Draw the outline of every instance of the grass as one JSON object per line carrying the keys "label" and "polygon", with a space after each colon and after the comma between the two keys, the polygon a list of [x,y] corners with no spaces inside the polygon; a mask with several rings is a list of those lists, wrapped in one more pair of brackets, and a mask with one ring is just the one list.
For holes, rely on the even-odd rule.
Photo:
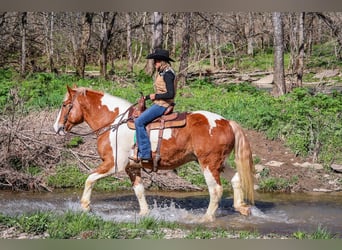
{"label": "grass", "polygon": [[[248,239],[271,238],[276,238],[285,237],[273,233],[269,235],[263,235],[256,230],[252,231],[240,230],[228,230],[220,228],[210,229],[203,226],[198,226],[189,229],[175,222],[167,222],[149,217],[145,217],[131,223],[122,222],[104,221],[101,217],[86,213],[78,213],[68,211],[59,215],[47,212],[40,212],[15,216],[8,216],[0,213],[0,225],[3,231],[6,228],[15,227],[17,231],[35,235],[43,235],[48,238],[53,239],[163,239],[165,236],[165,228],[172,234],[172,230],[183,231],[182,237],[186,239]],[[298,239],[333,239],[337,237],[331,233],[325,228],[319,225],[317,229],[311,233],[299,230],[291,234],[286,236],[287,238]]]}

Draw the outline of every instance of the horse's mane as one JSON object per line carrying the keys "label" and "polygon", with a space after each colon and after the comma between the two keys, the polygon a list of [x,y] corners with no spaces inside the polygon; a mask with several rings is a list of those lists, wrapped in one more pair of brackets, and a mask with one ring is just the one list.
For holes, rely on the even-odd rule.
{"label": "horse's mane", "polygon": [[87,92],[91,92],[96,94],[100,94],[103,95],[104,93],[100,91],[97,91],[87,87],[78,87],[73,89],[77,92],[75,93],[77,93],[81,94],[85,96]]}

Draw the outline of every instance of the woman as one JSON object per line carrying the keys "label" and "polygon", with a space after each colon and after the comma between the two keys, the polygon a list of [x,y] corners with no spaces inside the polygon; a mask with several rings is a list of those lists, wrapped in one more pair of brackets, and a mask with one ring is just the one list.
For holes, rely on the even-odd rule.
{"label": "woman", "polygon": [[155,119],[163,115],[166,110],[170,105],[174,105],[174,99],[176,91],[175,80],[175,74],[171,66],[171,62],[175,61],[169,57],[169,51],[161,49],[156,49],[154,53],[148,55],[146,59],[154,59],[154,66],[156,70],[156,76],[154,82],[154,92],[144,97],[146,101],[150,99],[153,103],[151,107],[146,110],[135,120],[136,134],[138,149],[138,159],[136,156],[132,156],[129,158],[137,162],[146,163],[152,162],[151,153],[151,144],[146,129],[146,125]]}

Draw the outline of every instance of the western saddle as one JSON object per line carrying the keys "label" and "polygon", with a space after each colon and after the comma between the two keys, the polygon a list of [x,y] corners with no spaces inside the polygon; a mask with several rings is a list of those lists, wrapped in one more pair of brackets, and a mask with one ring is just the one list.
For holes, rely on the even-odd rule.
{"label": "western saddle", "polygon": [[[149,135],[151,130],[159,130],[158,136],[158,140],[155,157],[153,159],[153,172],[157,172],[160,159],[161,159],[160,152],[161,141],[163,137],[163,132],[165,128],[182,127],[186,125],[186,118],[187,112],[173,112],[175,104],[174,103],[169,106],[161,117],[157,118],[150,123],[146,127],[147,132]],[[128,118],[127,124],[129,128],[135,130],[135,125],[134,120],[142,114],[146,109],[145,99],[142,95],[138,101],[137,105],[136,105],[129,110]],[[132,148],[137,157],[138,150],[136,142]],[[144,167],[150,166],[150,164],[144,165],[141,162],[141,166]]]}

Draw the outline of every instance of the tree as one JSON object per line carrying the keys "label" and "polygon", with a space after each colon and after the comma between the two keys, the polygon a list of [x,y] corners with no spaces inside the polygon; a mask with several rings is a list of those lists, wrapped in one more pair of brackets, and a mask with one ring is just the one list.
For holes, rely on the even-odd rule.
{"label": "tree", "polygon": [[48,59],[49,66],[50,72],[57,72],[57,69],[55,68],[54,61],[54,41],[53,37],[54,29],[54,19],[55,15],[54,12],[50,12],[52,13],[43,13],[43,17],[45,22],[45,41],[46,51]]}
{"label": "tree", "polygon": [[102,12],[101,15],[101,23],[100,44],[100,55],[101,53],[100,60],[100,73],[102,77],[107,78],[107,72],[108,54],[108,50],[112,40],[112,38],[114,34],[114,26],[117,13],[116,12],[112,13],[108,12]]}
{"label": "tree", "polygon": [[130,14],[128,13],[126,13],[126,17],[127,33],[127,44],[126,42],[127,47],[128,63],[128,72],[133,72],[133,62],[132,45],[132,32],[131,21]]}
{"label": "tree", "polygon": [[27,12],[23,12],[19,13],[19,21],[21,37],[21,69],[20,71],[22,76],[24,76],[26,72],[26,36],[27,16]]}
{"label": "tree", "polygon": [[299,20],[298,39],[298,49],[299,47],[297,62],[297,80],[296,85],[297,87],[301,87],[302,86],[304,67],[304,29],[305,13],[303,12],[302,11],[299,15]]}
{"label": "tree", "polygon": [[[163,14],[160,12],[153,12],[152,17],[152,41],[151,52],[158,48],[162,48],[163,40]],[[153,62],[150,60],[148,60],[146,65],[145,70],[147,74],[152,75],[154,72]]]}
{"label": "tree", "polygon": [[284,63],[284,38],[283,27],[282,16],[280,12],[274,12],[272,15],[273,26],[274,30],[274,84],[272,92],[276,96],[284,95],[286,92],[285,82]]}
{"label": "tree", "polygon": [[248,20],[249,21],[245,22],[245,32],[247,40],[247,54],[253,56],[254,54],[254,24],[253,20],[254,20],[252,12],[248,12]]}
{"label": "tree", "polygon": [[336,38],[337,40],[338,46],[335,50],[335,54],[337,58],[341,60],[342,58],[342,30],[341,25],[342,27],[342,18],[340,13],[335,13],[335,18],[329,16],[329,15],[322,13],[316,13],[317,16],[324,21],[331,30]]}
{"label": "tree", "polygon": [[191,14],[190,12],[186,12],[185,14],[184,12],[184,21],[185,25],[182,34],[182,46],[180,60],[179,72],[178,73],[177,80],[180,88],[184,86],[186,82],[187,69],[188,65],[190,49],[190,45],[191,27]]}
{"label": "tree", "polygon": [[[81,29],[81,41],[79,45],[76,49],[75,52],[75,63],[76,75],[81,77],[84,78],[85,69],[86,61],[86,55],[88,47],[91,34],[92,22],[94,14],[90,12],[86,12],[82,19]],[[74,41],[75,45],[79,42]]]}

